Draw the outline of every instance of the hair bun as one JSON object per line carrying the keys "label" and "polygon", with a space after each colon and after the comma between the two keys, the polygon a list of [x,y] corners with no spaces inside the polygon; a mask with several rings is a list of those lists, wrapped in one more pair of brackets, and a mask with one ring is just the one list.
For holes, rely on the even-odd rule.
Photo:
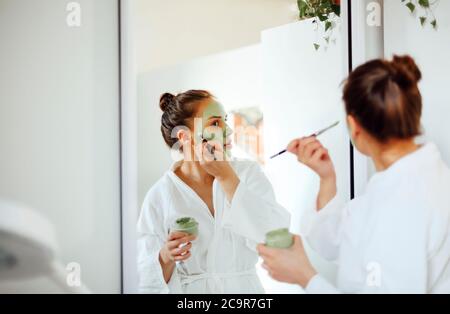
{"label": "hair bun", "polygon": [[409,86],[417,84],[422,78],[422,74],[420,70],[415,62],[413,58],[408,55],[400,56],[395,55],[391,63],[395,70],[394,78],[397,83],[403,86]]}
{"label": "hair bun", "polygon": [[160,98],[160,109],[164,112],[175,102],[176,96],[170,93],[164,93]]}

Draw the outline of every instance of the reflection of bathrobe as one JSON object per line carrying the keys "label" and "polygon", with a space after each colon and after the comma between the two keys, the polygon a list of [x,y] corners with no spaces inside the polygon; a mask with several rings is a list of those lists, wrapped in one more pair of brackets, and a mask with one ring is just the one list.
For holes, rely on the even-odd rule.
{"label": "reflection of bathrobe", "polygon": [[327,206],[318,212],[311,211],[305,218],[303,232],[310,245],[322,256],[338,262],[337,286],[332,285],[319,275],[315,276],[305,289],[308,293],[450,293],[450,170],[443,162],[435,145],[427,144],[415,152],[403,158],[386,170],[375,174],[371,179],[364,195],[341,207],[335,198]]}
{"label": "reflection of bathrobe", "polygon": [[[141,292],[156,293],[258,293],[264,292],[256,273],[255,268],[258,258],[255,248],[257,243],[263,242],[265,233],[275,229],[289,226],[289,213],[276,202],[271,185],[257,164],[249,161],[233,161],[232,166],[241,180],[230,205],[217,180],[213,184],[213,203],[215,215],[211,214],[207,206],[196,193],[172,171],[180,164],[176,164],[149,191],[144,201],[137,227],[139,235],[138,246],[138,268],[140,280],[139,287]],[[193,242],[192,255],[188,260],[178,264],[167,286],[165,282],[158,258],[160,250],[167,238],[170,226],[175,219],[186,216],[194,217],[199,223],[199,237]]]}

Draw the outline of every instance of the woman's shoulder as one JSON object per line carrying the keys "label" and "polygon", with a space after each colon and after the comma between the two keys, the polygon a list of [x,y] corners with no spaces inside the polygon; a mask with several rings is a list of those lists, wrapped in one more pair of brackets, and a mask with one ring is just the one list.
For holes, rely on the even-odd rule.
{"label": "woman's shoulder", "polygon": [[162,203],[169,194],[173,187],[173,183],[170,177],[170,173],[168,171],[162,175],[149,189],[146,194],[144,200],[143,205],[147,207],[148,206]]}

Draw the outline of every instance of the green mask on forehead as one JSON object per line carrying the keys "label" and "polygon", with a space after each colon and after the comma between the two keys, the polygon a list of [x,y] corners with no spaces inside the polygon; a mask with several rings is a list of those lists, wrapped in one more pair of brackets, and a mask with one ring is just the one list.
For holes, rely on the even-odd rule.
{"label": "green mask on forehead", "polygon": [[[212,126],[207,126],[208,122],[212,119],[217,118],[223,120],[224,122],[226,115],[223,105],[215,101],[211,101],[207,106],[204,111],[202,117],[202,138],[208,141],[215,140],[223,140],[227,135],[231,133],[231,129],[225,123],[226,127],[221,130],[219,128]],[[223,138],[216,138],[220,136]]]}

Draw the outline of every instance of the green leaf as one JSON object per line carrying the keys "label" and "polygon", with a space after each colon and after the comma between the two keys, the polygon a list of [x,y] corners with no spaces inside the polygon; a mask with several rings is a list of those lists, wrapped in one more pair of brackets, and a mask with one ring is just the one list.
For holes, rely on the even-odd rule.
{"label": "green leaf", "polygon": [[430,6],[429,0],[419,0],[418,2],[420,6],[425,8],[429,8]]}
{"label": "green leaf", "polygon": [[298,0],[297,3],[299,10],[299,18],[302,19],[306,18],[307,16],[306,12],[307,8],[307,2],[306,4],[305,0]]}
{"label": "green leaf", "polygon": [[334,13],[338,16],[340,16],[341,12],[341,6],[339,5],[333,4],[331,7],[331,8],[333,12]]}
{"label": "green leaf", "polygon": [[411,2],[407,3],[406,5],[410,10],[412,14],[415,10],[416,6]]}
{"label": "green leaf", "polygon": [[321,22],[323,22],[327,20],[328,18],[328,16],[323,14],[319,14],[318,17]]}
{"label": "green leaf", "polygon": [[430,23],[433,27],[435,29],[437,29],[437,20],[436,19],[434,20]]}
{"label": "green leaf", "polygon": [[423,16],[421,17],[420,18],[420,22],[423,27],[425,23],[427,19],[427,18]]}
{"label": "green leaf", "polygon": [[316,51],[319,50],[320,46],[319,44],[315,43],[314,42],[314,47]]}
{"label": "green leaf", "polygon": [[331,21],[326,21],[325,26],[325,31],[327,31],[332,28],[333,25]]}

